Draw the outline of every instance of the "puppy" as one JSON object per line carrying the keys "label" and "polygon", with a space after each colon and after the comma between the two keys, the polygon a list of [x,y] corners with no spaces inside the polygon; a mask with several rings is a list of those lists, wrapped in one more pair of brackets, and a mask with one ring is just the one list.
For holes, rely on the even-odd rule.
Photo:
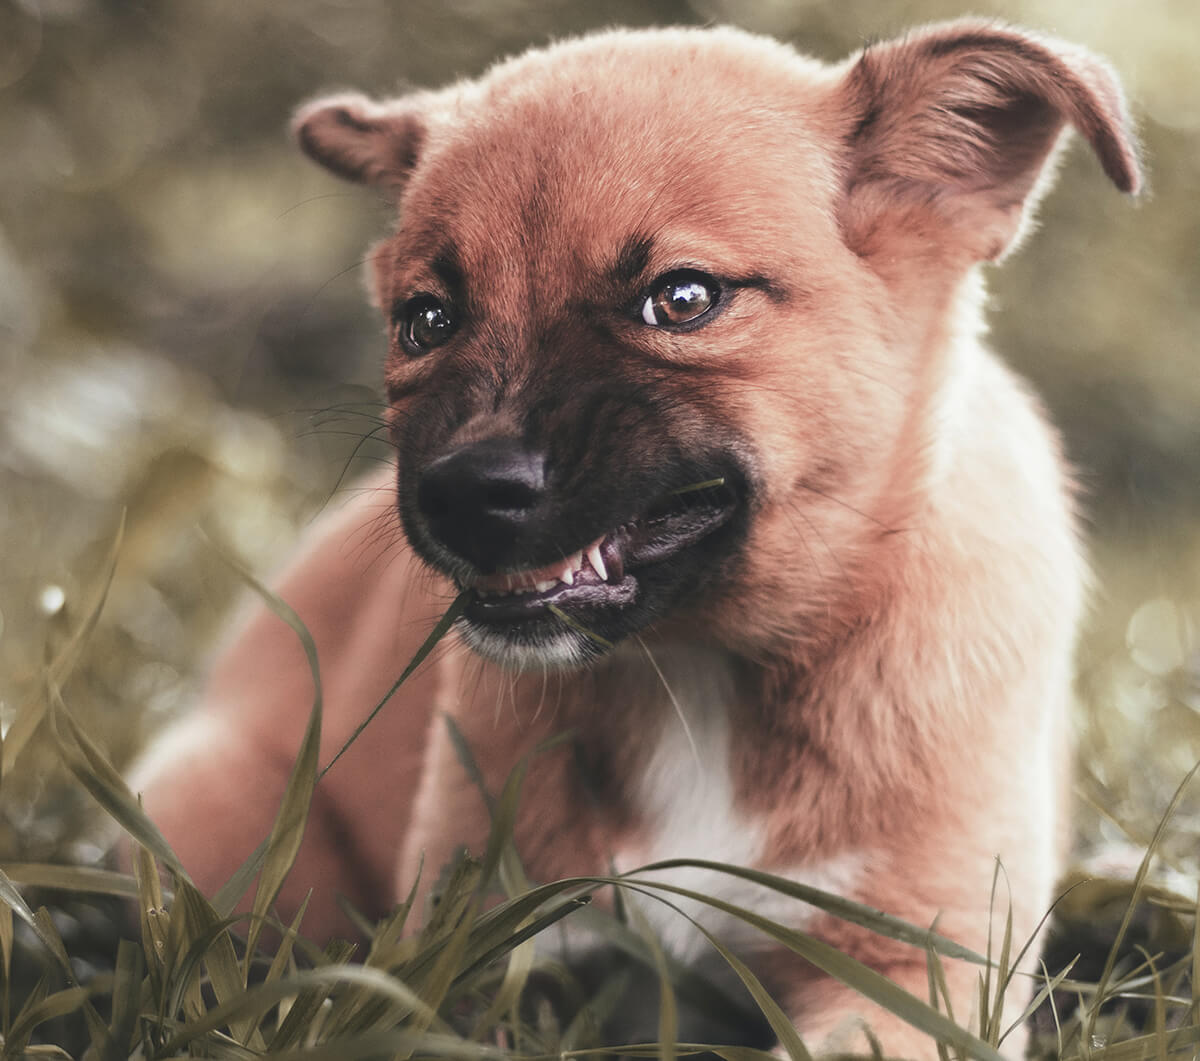
{"label": "puppy", "polygon": [[[1051,902],[1063,828],[1071,658],[1085,575],[1059,443],[1027,389],[982,345],[980,264],[1001,258],[1022,234],[1068,124],[1083,134],[1118,189],[1136,192],[1140,170],[1119,89],[1106,65],[1078,48],[990,23],[965,21],[926,28],[830,67],[735,29],[612,31],[525,53],[474,81],[379,103],[348,94],[307,105],[294,123],[302,149],[337,175],[373,186],[396,202],[399,222],[371,254],[374,296],[388,324],[386,391],[396,466],[320,524],[279,589],[314,634],[323,669],[326,762],[392,683],[456,592],[469,591],[450,646],[427,661],[320,784],[285,906],[315,887],[306,929],[317,936],[341,932],[335,892],[376,914],[464,847],[481,850],[489,816],[438,716],[452,715],[494,792],[520,759],[557,734],[572,734],[533,762],[514,831],[528,873],[539,881],[692,856],[752,866],[839,893],[985,950],[997,859],[1010,889],[1015,941],[1028,939]],[[292,632],[264,612],[253,614],[217,666],[204,708],[168,735],[135,776],[149,810],[202,885],[216,888],[268,831],[312,698],[309,672]],[[867,1025],[892,1057],[936,1058],[933,1041],[735,921],[683,904],[752,965],[815,1051],[865,1049]],[[799,927],[926,997],[926,954],[734,878],[693,868],[666,877]],[[700,962],[708,947],[686,920],[650,901],[644,910],[679,957]],[[958,1019],[973,1011],[978,967],[951,961],[947,980]]]}

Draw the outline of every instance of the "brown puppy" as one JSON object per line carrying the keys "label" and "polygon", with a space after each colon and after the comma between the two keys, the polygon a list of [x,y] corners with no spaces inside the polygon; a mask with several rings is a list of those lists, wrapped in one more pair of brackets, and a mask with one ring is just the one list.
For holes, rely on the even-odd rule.
{"label": "brown puppy", "polygon": [[[386,380],[398,469],[325,521],[280,588],[314,633],[325,677],[327,759],[387,688],[460,586],[474,590],[455,645],[425,666],[321,784],[288,902],[316,886],[308,930],[336,932],[335,890],[373,913],[408,890],[421,857],[436,868],[460,846],[481,847],[489,819],[434,713],[453,714],[495,791],[520,757],[563,729],[576,738],[537,760],[525,791],[515,839],[531,876],[543,880],[688,855],[751,865],[819,885],[984,949],[995,859],[1010,881],[1016,939],[1027,938],[1049,905],[1058,862],[1072,647],[1085,575],[1058,443],[1026,390],[982,345],[980,263],[999,258],[1019,236],[1067,124],[1084,134],[1117,187],[1136,191],[1139,173],[1119,90],[1106,66],[1080,50],[989,23],[959,22],[919,31],[830,68],[733,29],[605,33],[522,55],[475,81],[377,104],[355,95],[322,100],[302,110],[295,125],[304,150],[338,174],[382,188],[399,206],[398,228],[373,251],[375,293],[391,328]],[[169,735],[136,777],[151,811],[201,883],[215,888],[267,832],[310,702],[309,674],[291,632],[258,613],[217,667],[207,707]],[[860,1016],[897,1057],[935,1058],[934,1043],[731,921],[700,914],[752,961],[814,1050],[862,1046]],[[922,996],[926,956],[727,877],[694,870],[674,878],[801,926]],[[699,959],[705,945],[685,921],[649,903],[646,908],[678,954]],[[976,968],[949,966],[956,1015],[972,1012]]]}

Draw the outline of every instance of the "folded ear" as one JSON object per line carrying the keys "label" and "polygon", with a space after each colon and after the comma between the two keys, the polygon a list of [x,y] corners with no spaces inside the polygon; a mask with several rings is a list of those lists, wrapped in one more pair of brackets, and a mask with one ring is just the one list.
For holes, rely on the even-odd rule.
{"label": "folded ear", "polygon": [[1081,48],[976,20],[931,26],[907,38],[868,48],[850,68],[839,88],[848,153],[843,223],[851,246],[866,254],[886,217],[907,216],[910,223],[927,229],[931,221],[945,230],[925,235],[952,241],[975,260],[996,259],[1016,240],[1023,220],[1046,185],[1039,180],[1065,126],[1072,125],[1089,141],[1109,178],[1124,192],[1137,192],[1141,181],[1136,146],[1119,84],[1106,64]]}
{"label": "folded ear", "polygon": [[425,137],[426,128],[413,98],[378,103],[358,94],[344,94],[316,100],[299,109],[291,125],[302,149],[313,159],[340,177],[377,187],[392,195],[398,194],[416,162]]}

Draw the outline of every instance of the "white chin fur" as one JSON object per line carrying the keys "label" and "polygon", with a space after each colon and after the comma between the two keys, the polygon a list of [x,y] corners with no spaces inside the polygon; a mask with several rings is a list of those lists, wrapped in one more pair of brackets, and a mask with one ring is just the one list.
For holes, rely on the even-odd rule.
{"label": "white chin fur", "polygon": [[461,637],[468,646],[480,656],[505,668],[514,671],[576,668],[588,663],[595,658],[595,652],[586,650],[582,636],[568,629],[552,637],[540,639],[535,643],[520,643],[466,620],[460,620],[457,625]]}

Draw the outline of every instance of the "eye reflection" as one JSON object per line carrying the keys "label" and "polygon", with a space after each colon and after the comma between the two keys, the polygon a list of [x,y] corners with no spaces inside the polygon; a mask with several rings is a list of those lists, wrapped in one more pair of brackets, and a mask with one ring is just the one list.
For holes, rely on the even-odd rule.
{"label": "eye reflection", "polygon": [[681,270],[662,277],[642,305],[641,318],[646,324],[657,327],[682,325],[695,320],[707,313],[716,303],[718,296],[718,287],[715,279],[693,270]]}

